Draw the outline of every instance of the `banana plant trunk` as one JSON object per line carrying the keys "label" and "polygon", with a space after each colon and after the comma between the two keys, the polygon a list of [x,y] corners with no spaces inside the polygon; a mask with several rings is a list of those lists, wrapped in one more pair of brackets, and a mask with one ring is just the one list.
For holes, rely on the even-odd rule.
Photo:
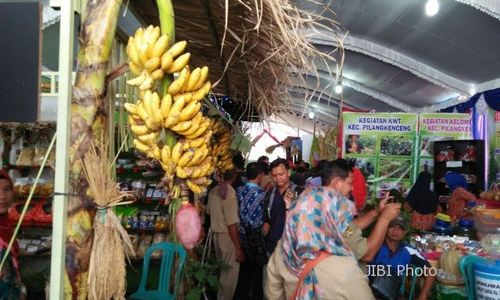
{"label": "banana plant trunk", "polygon": [[75,83],[73,89],[71,108],[70,167],[70,194],[68,206],[66,252],[65,285],[65,299],[86,299],[88,291],[87,286],[89,263],[93,236],[92,223],[95,210],[93,203],[87,192],[88,184],[84,177],[82,170],[82,157],[88,149],[91,140],[106,139],[108,117],[110,117],[110,108],[106,99],[106,75],[112,42],[115,36],[116,26],[121,0],[87,0],[82,21],[81,31],[79,36],[80,48],[78,55],[78,65]]}

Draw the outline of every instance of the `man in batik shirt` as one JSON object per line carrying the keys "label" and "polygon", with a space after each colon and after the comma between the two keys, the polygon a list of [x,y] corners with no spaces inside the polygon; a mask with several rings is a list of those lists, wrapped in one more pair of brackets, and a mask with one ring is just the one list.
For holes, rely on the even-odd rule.
{"label": "man in batik shirt", "polygon": [[264,238],[262,232],[264,199],[265,193],[260,184],[264,174],[262,167],[260,163],[255,162],[247,164],[246,171],[247,183],[236,191],[240,207],[240,235],[246,260],[241,264],[237,289],[235,299],[263,299],[263,291],[262,287],[263,273],[263,267],[267,260]]}

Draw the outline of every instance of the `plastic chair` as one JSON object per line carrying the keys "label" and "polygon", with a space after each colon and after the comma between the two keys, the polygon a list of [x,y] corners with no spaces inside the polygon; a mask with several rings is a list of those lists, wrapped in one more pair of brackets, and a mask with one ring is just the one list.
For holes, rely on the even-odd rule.
{"label": "plastic chair", "polygon": [[[181,280],[186,258],[186,251],[182,246],[177,244],[165,242],[151,245],[146,252],[144,257],[142,274],[138,290],[129,297],[129,299],[162,300],[175,299],[176,297],[177,288],[181,285]],[[151,258],[151,254],[157,250],[162,250],[159,281],[157,290],[146,290],[146,286],[149,273],[149,266]],[[173,276],[173,272],[175,272],[175,276],[173,284],[174,290],[172,293],[170,289],[171,283],[171,279]]]}
{"label": "plastic chair", "polygon": [[[412,272],[412,274],[410,277],[410,289],[408,297],[408,300],[413,300],[415,297],[415,288],[418,277],[414,273],[416,272]],[[400,295],[405,295],[406,283],[406,274],[403,274],[402,283],[400,290]],[[415,267],[414,265],[410,265],[409,268],[410,269],[414,269]]]}
{"label": "plastic chair", "polygon": [[473,268],[473,264],[477,262],[484,262],[487,260],[479,256],[472,255],[468,255],[461,258],[459,264],[460,271],[464,279],[467,296],[468,300],[476,300],[475,289],[474,275]]}

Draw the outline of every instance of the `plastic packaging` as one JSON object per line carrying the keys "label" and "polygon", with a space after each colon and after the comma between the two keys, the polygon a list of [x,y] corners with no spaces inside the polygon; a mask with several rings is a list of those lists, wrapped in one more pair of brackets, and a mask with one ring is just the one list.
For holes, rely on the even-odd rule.
{"label": "plastic packaging", "polygon": [[17,167],[18,166],[32,166],[33,164],[33,160],[35,153],[35,149],[32,147],[25,147],[23,148],[22,148],[16,162]]}

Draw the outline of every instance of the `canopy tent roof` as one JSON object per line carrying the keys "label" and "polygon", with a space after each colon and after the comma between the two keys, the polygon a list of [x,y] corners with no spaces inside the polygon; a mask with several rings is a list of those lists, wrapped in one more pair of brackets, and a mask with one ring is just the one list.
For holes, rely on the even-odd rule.
{"label": "canopy tent roof", "polygon": [[[325,27],[305,28],[304,33],[315,48],[323,53],[330,53],[340,44],[332,31],[344,36],[343,43],[345,59],[341,73],[335,69],[334,63],[317,57],[309,57],[309,62],[315,64],[314,69],[289,69],[290,79],[284,95],[287,99],[270,103],[273,107],[274,119],[281,119],[293,126],[312,128],[306,114],[311,110],[315,111],[320,126],[336,124],[342,97],[344,106],[354,109],[384,111],[433,111],[462,102],[475,93],[500,87],[500,2],[493,0],[438,0],[441,8],[436,16],[429,17],[424,13],[425,0],[290,0],[292,4],[306,12],[333,19],[339,23],[338,27],[324,19],[318,20]],[[249,82],[264,75],[248,71],[252,68],[239,62],[232,63],[226,68],[227,62],[231,60],[232,48],[228,46],[233,38],[249,28],[241,28],[251,15],[248,3],[258,3],[262,1],[229,1],[228,31],[225,31],[225,1],[197,0],[173,0],[176,17],[176,38],[189,40],[189,47],[194,65],[208,65],[211,71],[210,79],[213,83],[221,79],[214,92],[228,95],[243,104],[249,95]],[[158,24],[158,14],[155,0],[130,0],[126,8],[145,24]],[[123,23],[119,31],[129,36],[137,28]],[[337,76],[341,76],[343,87],[342,96],[334,92]],[[255,116],[257,108],[238,105],[248,114]],[[264,0],[264,6],[279,0]],[[254,47],[267,47],[263,42]],[[227,41],[221,51],[222,40]],[[340,58],[337,52],[333,57]]]}

